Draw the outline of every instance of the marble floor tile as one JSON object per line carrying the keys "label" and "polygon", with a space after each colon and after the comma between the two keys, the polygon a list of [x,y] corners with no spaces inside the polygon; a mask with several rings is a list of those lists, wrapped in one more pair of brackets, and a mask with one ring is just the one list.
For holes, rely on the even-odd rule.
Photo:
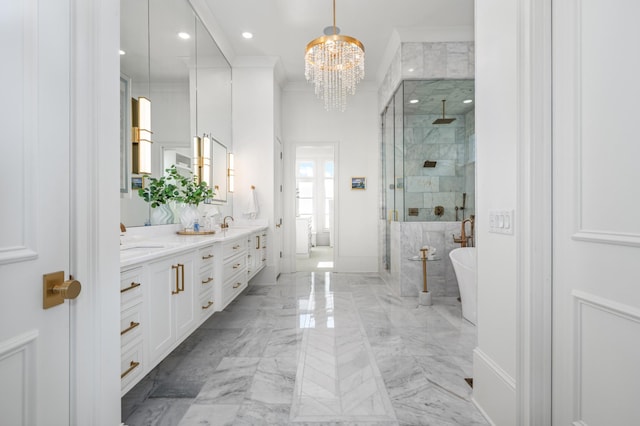
{"label": "marble floor tile", "polygon": [[182,399],[152,398],[126,418],[126,426],[174,426],[178,424],[180,420],[188,410],[193,402],[193,399]]}
{"label": "marble floor tile", "polygon": [[434,298],[433,306],[419,306],[416,298],[396,296],[382,279],[375,274],[311,273],[281,274],[276,284],[251,285],[223,311],[215,313],[122,399],[123,419],[127,425],[333,425],[337,426],[458,425],[487,425],[486,421],[471,402],[472,390],[463,379],[473,374],[472,353],[477,341],[476,328],[461,317],[460,303],[453,297]]}
{"label": "marble floor tile", "polygon": [[240,405],[225,405],[221,404],[213,405],[206,405],[193,403],[178,424],[178,426],[232,426],[236,418]]}
{"label": "marble floor tile", "polygon": [[221,362],[217,370],[207,379],[195,401],[198,404],[240,404],[244,401],[246,393],[250,388],[260,360],[260,358],[224,358]]}

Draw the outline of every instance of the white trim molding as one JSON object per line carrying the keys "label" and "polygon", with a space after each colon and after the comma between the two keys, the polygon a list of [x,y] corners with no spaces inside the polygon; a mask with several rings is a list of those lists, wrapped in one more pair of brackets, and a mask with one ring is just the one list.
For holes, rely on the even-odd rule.
{"label": "white trim molding", "polygon": [[521,141],[518,145],[518,209],[521,217],[518,240],[517,273],[518,277],[517,298],[517,330],[516,367],[517,421],[518,425],[532,425],[551,424],[551,358],[552,324],[551,320],[552,294],[552,135],[551,106],[552,102],[551,77],[551,0],[520,0],[519,5],[518,51],[519,97],[519,133]]}

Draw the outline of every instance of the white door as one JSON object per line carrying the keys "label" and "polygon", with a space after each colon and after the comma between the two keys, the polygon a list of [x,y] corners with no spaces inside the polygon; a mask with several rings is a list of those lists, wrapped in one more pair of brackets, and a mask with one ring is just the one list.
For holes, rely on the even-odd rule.
{"label": "white door", "polygon": [[0,100],[0,262],[0,424],[7,425],[69,424],[69,318],[73,300],[48,309],[43,309],[43,275],[62,270],[68,279],[70,259],[69,250],[70,218],[69,211],[70,66],[69,1],[10,0],[0,2],[0,48],[3,58],[0,74],[4,86]]}
{"label": "white door", "polygon": [[275,152],[275,162],[274,166],[275,178],[275,210],[274,215],[275,219],[274,236],[274,253],[273,255],[275,259],[275,275],[277,278],[283,269],[283,259],[284,235],[282,227],[283,223],[284,200],[283,193],[283,175],[284,171],[283,148],[281,140],[276,137]]}
{"label": "white door", "polygon": [[638,140],[638,112],[640,61],[638,53],[640,3],[632,1],[581,0],[583,1],[553,1],[553,129],[554,209],[553,273],[552,412],[554,425],[640,425],[640,420],[640,226],[640,144]]}

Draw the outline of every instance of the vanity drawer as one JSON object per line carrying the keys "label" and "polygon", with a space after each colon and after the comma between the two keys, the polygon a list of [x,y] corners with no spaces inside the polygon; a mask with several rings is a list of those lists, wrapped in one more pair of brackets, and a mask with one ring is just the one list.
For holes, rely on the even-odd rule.
{"label": "vanity drawer", "polygon": [[214,247],[215,246],[212,245],[199,249],[198,253],[200,265],[201,268],[205,268],[213,265],[214,257]]}
{"label": "vanity drawer", "polygon": [[234,275],[241,271],[241,270],[246,269],[247,263],[245,256],[239,256],[232,259],[223,265],[223,276],[225,279]]}
{"label": "vanity drawer", "polygon": [[137,304],[121,312],[120,323],[121,347],[122,348],[134,341],[142,339],[142,304]]}
{"label": "vanity drawer", "polygon": [[144,371],[143,360],[143,342],[138,343],[127,350],[122,352],[121,357],[121,390],[122,394],[126,393],[133,384],[137,382],[142,376]]}
{"label": "vanity drawer", "polygon": [[232,241],[225,242],[222,247],[223,257],[225,260],[240,253],[246,252],[247,246],[247,240],[245,236],[244,238],[240,238]]}
{"label": "vanity drawer", "polygon": [[213,293],[214,292],[210,292],[210,293],[202,295],[199,300],[198,311],[200,312],[200,316],[201,320],[211,315],[216,309]]}
{"label": "vanity drawer", "polygon": [[120,294],[121,304],[123,308],[133,303],[138,303],[142,300],[143,282],[144,275],[143,274],[144,270],[141,266],[133,269],[121,272]]}
{"label": "vanity drawer", "polygon": [[240,273],[232,277],[223,284],[222,291],[222,304],[221,309],[224,309],[228,303],[232,301],[237,295],[247,287],[247,282],[246,273],[243,269]]}
{"label": "vanity drawer", "polygon": [[214,271],[212,266],[208,267],[208,268],[200,270],[199,280],[200,286],[200,290],[199,294],[203,294],[209,291],[213,288],[214,276]]}

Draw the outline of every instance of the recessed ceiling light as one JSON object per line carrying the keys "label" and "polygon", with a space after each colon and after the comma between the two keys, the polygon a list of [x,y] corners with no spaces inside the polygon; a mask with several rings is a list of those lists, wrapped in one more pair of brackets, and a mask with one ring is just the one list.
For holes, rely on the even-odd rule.
{"label": "recessed ceiling light", "polygon": [[249,39],[253,38],[253,34],[250,32],[243,32],[242,35],[245,39]]}
{"label": "recessed ceiling light", "polygon": [[414,68],[410,68],[409,67],[408,72],[414,72]]}
{"label": "recessed ceiling light", "polygon": [[468,104],[474,102],[470,99],[465,99],[467,100],[463,100],[464,105],[465,104]]}
{"label": "recessed ceiling light", "polygon": [[412,99],[408,102],[411,104],[415,104],[419,102],[419,100],[417,99]]}
{"label": "recessed ceiling light", "polygon": [[119,50],[119,54],[121,55],[125,55],[127,53],[123,50]]}
{"label": "recessed ceiling light", "polygon": [[178,32],[178,37],[184,40],[187,40],[191,38],[190,34],[189,34],[185,32],[180,32],[179,34]]}

